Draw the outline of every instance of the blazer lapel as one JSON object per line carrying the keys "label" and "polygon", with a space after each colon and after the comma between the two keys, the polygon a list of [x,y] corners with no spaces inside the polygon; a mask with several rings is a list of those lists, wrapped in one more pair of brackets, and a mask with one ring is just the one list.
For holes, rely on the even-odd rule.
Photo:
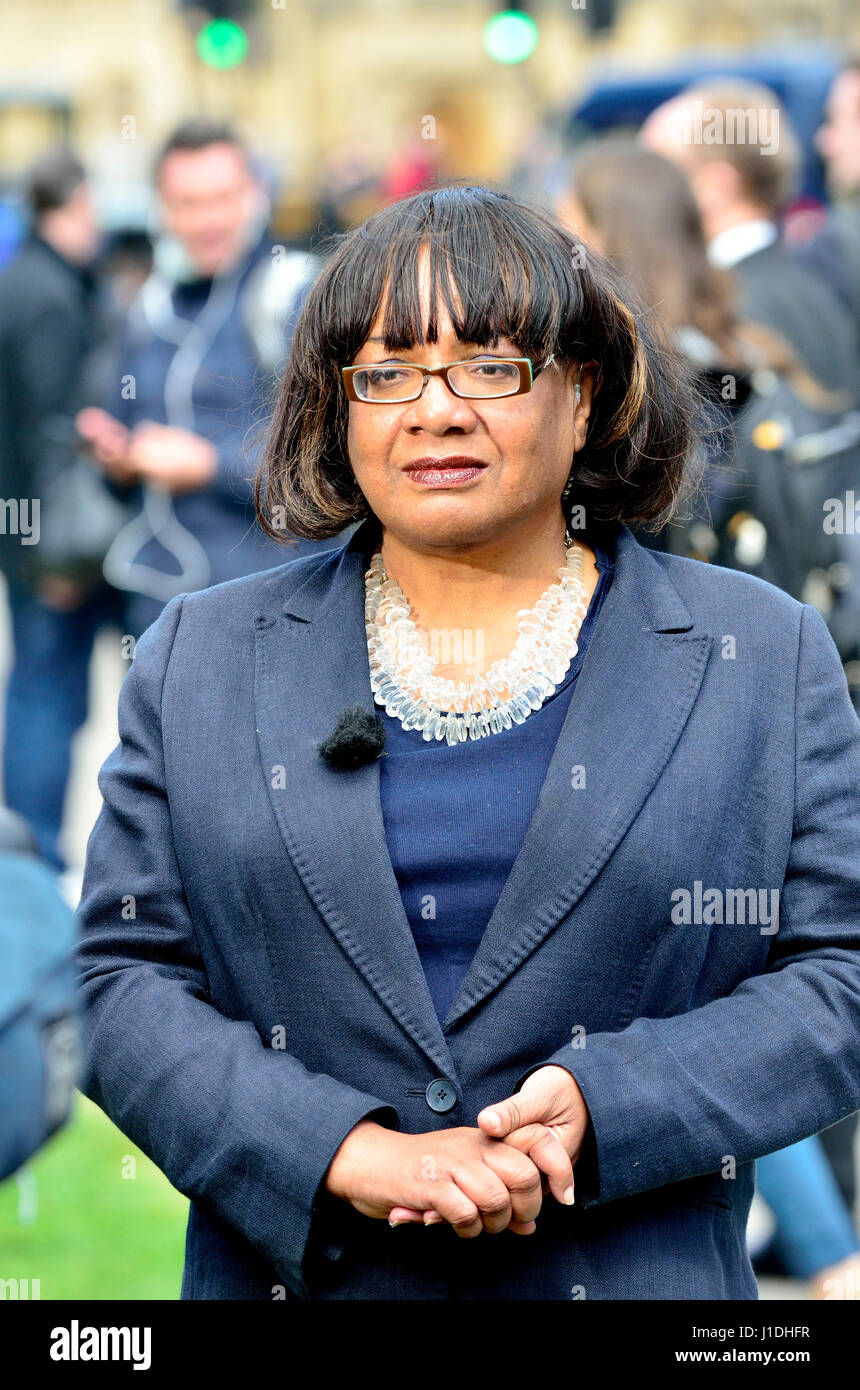
{"label": "blazer lapel", "polygon": [[387,848],[380,799],[378,761],[354,771],[335,771],[317,751],[345,707],[358,704],[374,714],[364,622],[364,575],[375,540],[373,518],[357,530],[344,550],[333,550],[290,594],[290,571],[277,570],[255,617],[256,643],[255,696],[258,740],[270,797],[284,842],[309,894],[331,931],[386,1007],[425,1052],[443,1077],[455,1078],[455,1068],[431,998]]}
{"label": "blazer lapel", "polygon": [[[357,704],[374,713],[364,627],[363,578],[379,527],[372,518],[359,527],[345,548],[333,551],[305,577],[276,570],[256,614],[256,713],[262,764],[280,831],[298,873],[326,923],[383,1003],[446,1077],[457,1077],[445,1034],[510,975],[575,905],[616,848],[672,755],[700,688],[713,637],[691,633],[691,616],[656,558],[621,524],[616,534],[616,575],[592,637],[526,838],[443,1027],[438,1022],[387,848],[381,808],[379,761],[352,772],[336,772],[317,750],[345,706]],[[572,788],[572,768],[583,768],[585,787]]]}
{"label": "blazer lapel", "polygon": [[627,526],[620,525],[616,537],[616,572],[581,668],[528,832],[468,971],[443,1023],[446,1032],[508,977],[577,903],[609,858],[641,808],[673,752],[698,693],[714,638],[705,634],[690,634],[693,619],[653,553],[639,544]]}

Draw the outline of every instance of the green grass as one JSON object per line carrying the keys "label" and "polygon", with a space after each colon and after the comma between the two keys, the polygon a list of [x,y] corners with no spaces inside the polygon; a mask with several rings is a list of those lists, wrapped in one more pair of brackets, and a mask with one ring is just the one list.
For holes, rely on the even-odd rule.
{"label": "green grass", "polygon": [[[174,1300],[179,1298],[188,1202],[92,1102],[77,1092],[72,1117],[26,1167],[35,1180],[36,1211],[33,1221],[19,1221],[19,1185],[14,1177],[0,1185],[0,1279],[39,1279],[41,1300],[72,1299]],[[136,1176],[124,1177],[131,1167],[127,1156],[134,1157]]]}

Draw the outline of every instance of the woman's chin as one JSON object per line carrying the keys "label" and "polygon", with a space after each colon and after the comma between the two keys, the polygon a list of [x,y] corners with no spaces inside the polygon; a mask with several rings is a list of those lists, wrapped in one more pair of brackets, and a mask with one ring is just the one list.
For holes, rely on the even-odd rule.
{"label": "woman's chin", "polygon": [[447,516],[429,517],[425,515],[405,518],[401,515],[389,529],[407,545],[417,549],[464,549],[484,545],[496,539],[499,533],[499,522],[497,518],[472,516]]}

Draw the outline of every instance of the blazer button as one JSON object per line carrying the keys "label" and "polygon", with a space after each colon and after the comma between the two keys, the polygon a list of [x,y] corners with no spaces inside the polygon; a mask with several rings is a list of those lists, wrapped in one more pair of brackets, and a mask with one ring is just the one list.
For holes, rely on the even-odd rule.
{"label": "blazer button", "polygon": [[425,1094],[428,1106],[436,1113],[445,1113],[451,1110],[458,1102],[458,1098],[456,1090],[452,1083],[444,1078],[436,1078],[428,1084]]}

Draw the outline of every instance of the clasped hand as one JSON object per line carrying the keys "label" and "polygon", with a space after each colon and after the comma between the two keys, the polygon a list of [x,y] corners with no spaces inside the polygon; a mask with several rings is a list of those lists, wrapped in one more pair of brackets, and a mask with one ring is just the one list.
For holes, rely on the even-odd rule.
{"label": "clasped hand", "polygon": [[485,1108],[477,1116],[478,1127],[463,1127],[412,1135],[390,1130],[367,1119],[353,1129],[337,1152],[326,1177],[326,1189],[369,1217],[388,1219],[391,1224],[448,1222],[462,1238],[509,1229],[518,1235],[534,1232],[546,1185],[558,1202],[568,1205],[574,1201],[573,1167],[581,1150],[589,1117],[584,1098],[574,1078],[565,1068],[549,1064],[533,1073],[514,1096]]}

